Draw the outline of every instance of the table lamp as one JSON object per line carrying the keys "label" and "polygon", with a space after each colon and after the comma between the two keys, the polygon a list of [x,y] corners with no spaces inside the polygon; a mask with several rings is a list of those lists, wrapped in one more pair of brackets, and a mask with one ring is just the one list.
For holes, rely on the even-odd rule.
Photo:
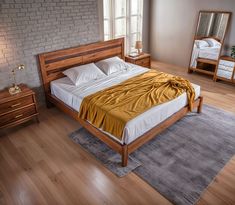
{"label": "table lamp", "polygon": [[142,54],[140,50],[142,49],[142,41],[136,41],[135,49],[139,50],[138,51],[138,55],[141,55]]}
{"label": "table lamp", "polygon": [[12,87],[9,88],[9,93],[12,95],[16,94],[21,92],[21,89],[19,87],[16,82],[16,78],[15,75],[16,77],[16,72],[17,70],[21,70],[25,69],[25,66],[23,65],[19,65],[19,66],[13,69],[12,69],[11,73],[12,72],[14,82]]}

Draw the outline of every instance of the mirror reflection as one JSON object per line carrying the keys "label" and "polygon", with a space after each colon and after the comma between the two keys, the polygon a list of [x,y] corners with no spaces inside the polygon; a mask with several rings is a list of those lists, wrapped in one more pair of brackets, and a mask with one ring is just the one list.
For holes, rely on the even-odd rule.
{"label": "mirror reflection", "polygon": [[215,12],[200,12],[199,19],[196,32],[193,48],[190,66],[192,68],[196,68],[203,69],[203,67],[206,67],[212,72],[216,65],[219,58],[222,45],[226,32],[227,25],[229,20],[229,13]]}
{"label": "mirror reflection", "polygon": [[198,27],[197,30],[196,36],[200,38],[211,37],[212,37],[218,40],[219,41],[221,41],[224,37],[226,29],[226,26],[228,22],[229,16],[229,14],[223,13],[204,12],[201,12],[200,14]]}

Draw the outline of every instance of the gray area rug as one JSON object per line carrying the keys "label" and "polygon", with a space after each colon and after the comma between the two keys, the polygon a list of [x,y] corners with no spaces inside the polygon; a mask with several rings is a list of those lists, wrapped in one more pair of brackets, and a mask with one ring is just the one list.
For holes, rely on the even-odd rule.
{"label": "gray area rug", "polygon": [[73,140],[95,156],[99,160],[110,170],[118,176],[123,176],[132,171],[143,179],[174,204],[183,205],[195,204],[204,190],[212,181],[217,174],[231,158],[235,153],[235,115],[206,105],[204,105],[202,114],[191,113],[146,144],[130,155],[128,168],[121,168],[121,157],[92,135],[83,128],[69,135]]}

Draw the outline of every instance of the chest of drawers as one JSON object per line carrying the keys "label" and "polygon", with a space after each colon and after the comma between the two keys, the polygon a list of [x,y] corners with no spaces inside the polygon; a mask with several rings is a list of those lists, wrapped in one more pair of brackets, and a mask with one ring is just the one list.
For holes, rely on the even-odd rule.
{"label": "chest of drawers", "polygon": [[19,87],[21,88],[22,92],[15,95],[10,95],[8,91],[7,90],[1,91],[0,92],[0,129],[15,126],[32,119],[33,118],[35,118],[39,123],[38,116],[38,112],[36,100],[34,92],[26,86],[24,85],[20,85]]}
{"label": "chest of drawers", "polygon": [[225,56],[221,56],[219,60],[219,61],[214,77],[214,81],[221,80],[233,83],[235,83],[235,59],[231,58],[233,57]]}

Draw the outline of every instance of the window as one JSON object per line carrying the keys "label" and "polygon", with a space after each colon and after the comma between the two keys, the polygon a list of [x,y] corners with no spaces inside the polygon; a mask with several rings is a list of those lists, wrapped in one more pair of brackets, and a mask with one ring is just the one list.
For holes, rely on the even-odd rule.
{"label": "window", "polygon": [[142,40],[142,27],[143,5],[143,0],[103,0],[103,4],[104,26],[104,40],[108,40],[116,38],[125,37],[126,41],[126,51],[127,53],[131,52],[135,50],[135,42],[138,40]]}

